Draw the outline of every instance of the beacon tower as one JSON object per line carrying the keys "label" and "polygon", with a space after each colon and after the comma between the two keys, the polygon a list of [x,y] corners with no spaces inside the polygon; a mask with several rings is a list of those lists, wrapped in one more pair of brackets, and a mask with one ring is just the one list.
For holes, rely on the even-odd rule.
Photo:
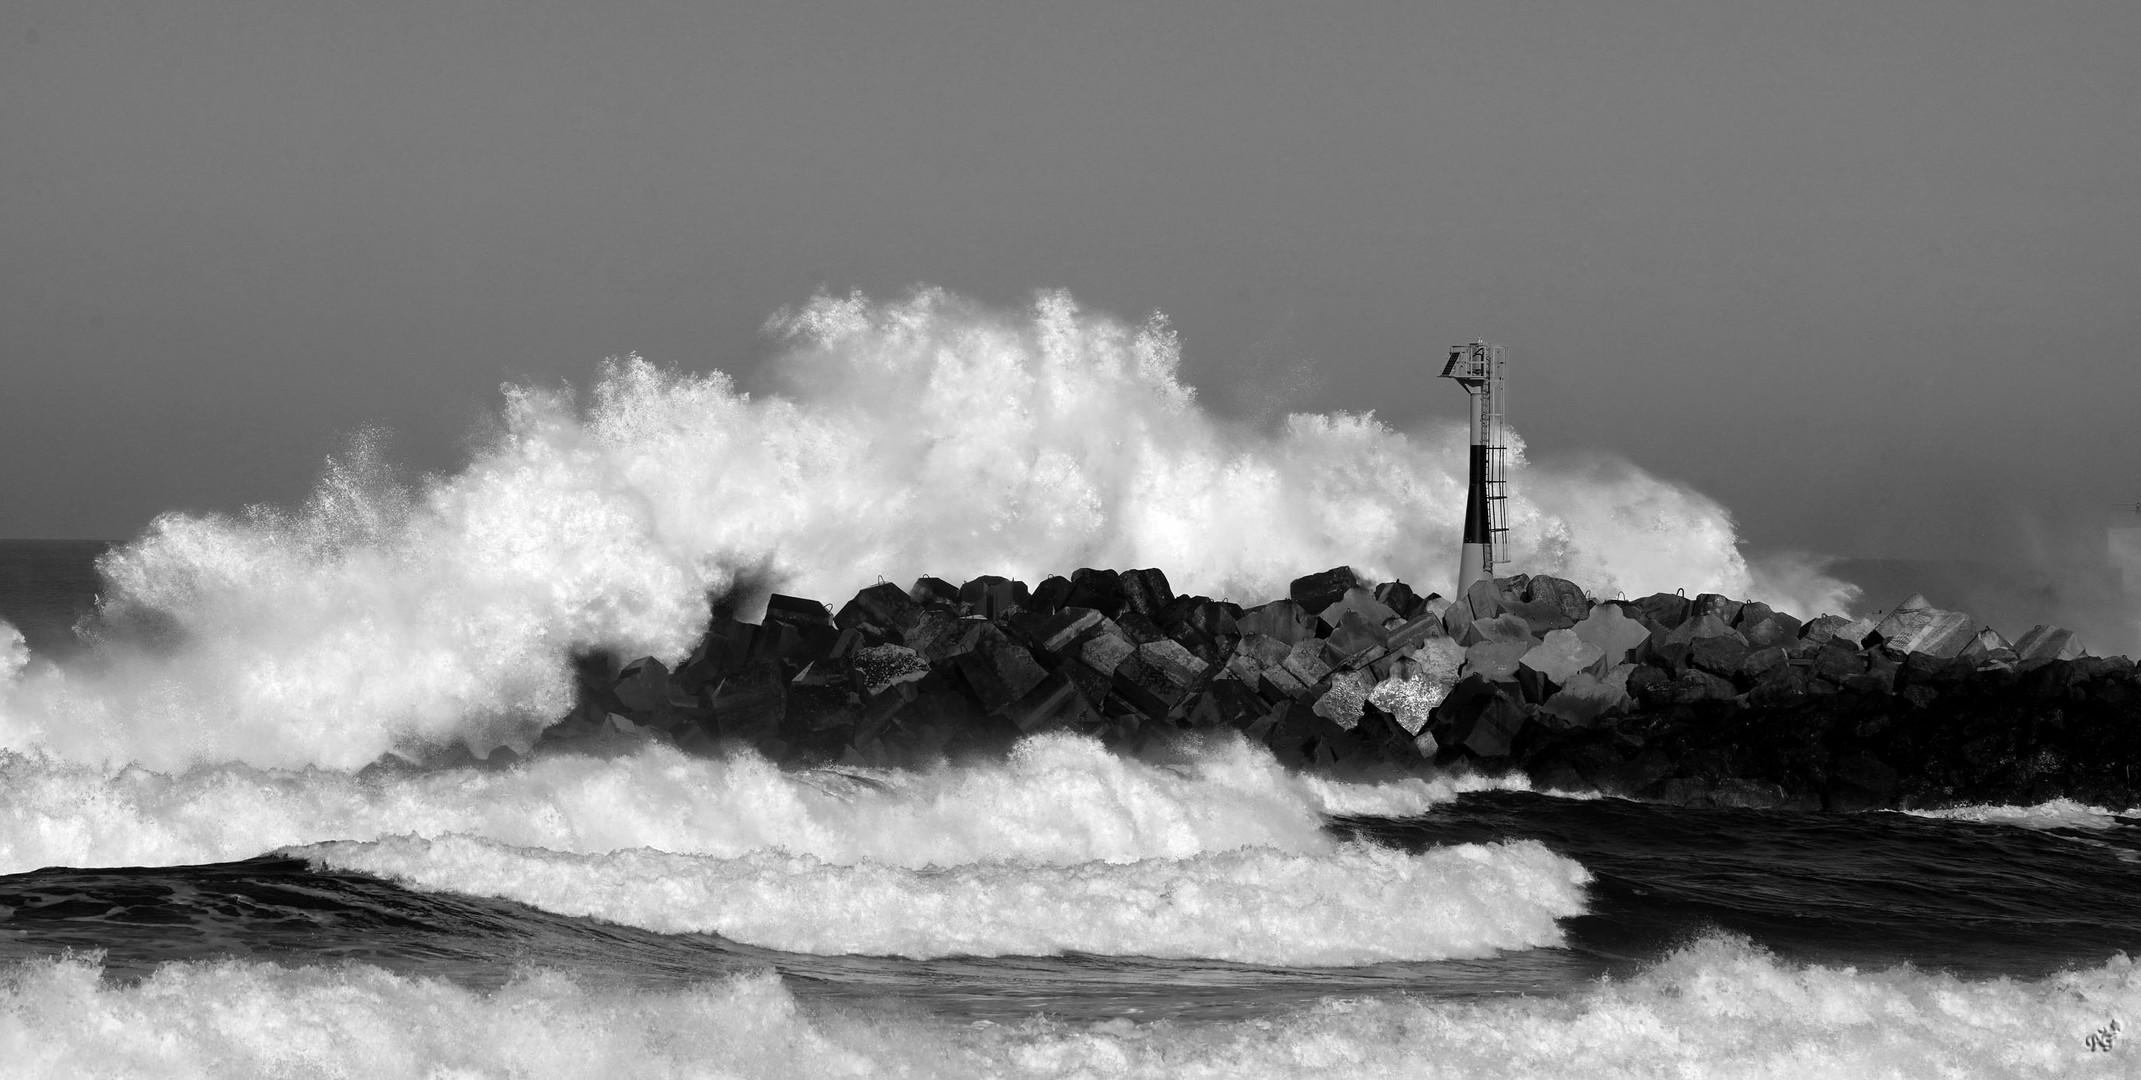
{"label": "beacon tower", "polygon": [[1502,536],[1507,532],[1505,463],[1507,450],[1504,437],[1506,398],[1503,347],[1478,341],[1452,346],[1441,377],[1455,379],[1468,393],[1470,408],[1469,480],[1456,590],[1460,598],[1476,580],[1493,577],[1505,557]]}

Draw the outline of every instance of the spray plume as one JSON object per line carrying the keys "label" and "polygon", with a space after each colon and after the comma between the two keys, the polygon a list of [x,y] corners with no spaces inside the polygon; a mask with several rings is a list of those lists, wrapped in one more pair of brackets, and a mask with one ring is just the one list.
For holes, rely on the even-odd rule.
{"label": "spray plume", "polygon": [[[607,363],[584,404],[568,391],[507,386],[499,433],[458,473],[399,484],[368,435],[330,465],[311,500],[296,510],[255,508],[240,516],[168,514],[102,561],[101,649],[72,666],[33,665],[0,691],[0,747],[41,747],[74,760],[171,768],[208,760],[353,769],[411,743],[525,744],[570,703],[569,654],[587,646],[679,658],[704,628],[707,596],[754,574],[783,591],[835,600],[877,579],[998,574],[1031,580],[1083,566],[1162,566],[1178,589],[1254,603],[1283,594],[1291,577],[1337,564],[1447,590],[1464,493],[1461,425],[1402,434],[1365,413],[1293,414],[1272,430],[1235,425],[1204,411],[1178,376],[1179,342],[1160,316],[1136,326],[1079,310],[1068,295],[1045,292],[1027,312],[995,311],[937,289],[892,302],[821,296],[770,319],[779,394],[752,397],[723,373],[683,374],[632,356]],[[1681,587],[1746,595],[1756,583],[1725,510],[1709,498],[1612,460],[1569,471],[1527,467],[1519,444],[1512,460],[1511,551],[1516,567],[1570,578],[1605,597]],[[1849,587],[1808,571],[1783,605],[1842,607]]]}

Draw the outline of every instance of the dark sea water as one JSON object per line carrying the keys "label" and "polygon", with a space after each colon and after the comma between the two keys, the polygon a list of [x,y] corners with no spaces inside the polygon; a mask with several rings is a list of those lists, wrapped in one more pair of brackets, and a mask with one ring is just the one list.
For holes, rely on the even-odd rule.
{"label": "dark sea water", "polygon": [[[2141,827],[2104,807],[1975,808],[1944,816],[1685,809],[1544,794],[1478,777],[1349,785],[1290,776],[1239,746],[1181,762],[1123,762],[1090,745],[1055,742],[1003,766],[785,774],[758,761],[696,762],[652,749],[483,769],[344,772],[227,767],[97,769],[9,750],[0,766],[0,1075],[927,1075],[2132,1076],[2141,1072],[2128,1037],[2141,1015]],[[101,544],[0,544],[0,617],[24,629],[35,652],[64,652],[97,586],[88,566]]]}

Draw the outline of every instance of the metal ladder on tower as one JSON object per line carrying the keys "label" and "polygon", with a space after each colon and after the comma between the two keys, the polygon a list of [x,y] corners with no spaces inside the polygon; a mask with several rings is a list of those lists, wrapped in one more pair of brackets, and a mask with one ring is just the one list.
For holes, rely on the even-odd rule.
{"label": "metal ladder on tower", "polygon": [[1509,530],[1507,515],[1508,485],[1505,472],[1507,455],[1506,424],[1507,387],[1502,346],[1490,345],[1486,347],[1486,377],[1481,388],[1482,422],[1487,453],[1486,495],[1489,542],[1486,552],[1485,567],[1491,577],[1506,557],[1505,535]]}

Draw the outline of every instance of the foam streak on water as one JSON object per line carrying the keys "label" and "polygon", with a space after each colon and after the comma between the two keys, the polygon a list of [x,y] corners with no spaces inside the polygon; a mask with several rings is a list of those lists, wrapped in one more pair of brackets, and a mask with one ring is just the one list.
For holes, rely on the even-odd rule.
{"label": "foam streak on water", "polygon": [[[583,406],[566,393],[509,386],[499,431],[458,473],[398,484],[371,438],[334,463],[305,507],[228,517],[170,514],[104,560],[103,648],[97,658],[30,672],[0,687],[0,747],[46,746],[77,760],[172,769],[207,760],[358,769],[394,747],[460,740],[478,751],[526,743],[569,704],[568,655],[581,646],[678,658],[704,627],[706,593],[744,576],[833,602],[874,580],[1001,573],[1030,580],[1082,566],[1162,566],[1177,589],[1255,603],[1283,593],[1292,576],[1338,564],[1446,590],[1464,497],[1463,437],[1454,423],[1408,435],[1364,414],[1294,414],[1273,430],[1246,430],[1205,412],[1177,375],[1178,343],[1160,320],[1135,327],[1079,311],[1067,295],[1047,294],[1029,312],[1003,313],[930,290],[898,302],[820,298],[775,318],[777,396],[745,395],[724,374],[688,375],[631,358],[608,365]],[[1683,587],[1747,595],[1754,579],[1726,511],[1702,495],[1610,460],[1566,470],[1524,466],[1518,445],[1510,512],[1512,557],[1531,571],[1567,575],[1604,596]],[[1846,588],[1817,574],[1798,577],[1787,607],[1841,607]]]}
{"label": "foam streak on water", "polygon": [[176,964],[126,988],[100,984],[95,965],[76,960],[22,964],[0,978],[0,1054],[14,1075],[483,1077],[708,1076],[1166,1077],[1170,1078],[1555,1076],[1563,1078],[1680,1076],[1766,1078],[2131,1076],[2137,1060],[2130,1040],[2093,1052],[2086,1039],[2118,1018],[2128,1032],[2141,1012],[2141,973],[2127,958],[2041,981],[1966,981],[1904,969],[1870,972],[1786,964],[1738,941],[1712,937],[1680,950],[1643,975],[1559,999],[1333,1001],[1277,1019],[1224,1023],[957,1023],[891,1012],[803,1008],[772,975],[740,977],[679,992],[606,991],[537,972],[491,994],[362,967],[295,969],[239,964]]}

